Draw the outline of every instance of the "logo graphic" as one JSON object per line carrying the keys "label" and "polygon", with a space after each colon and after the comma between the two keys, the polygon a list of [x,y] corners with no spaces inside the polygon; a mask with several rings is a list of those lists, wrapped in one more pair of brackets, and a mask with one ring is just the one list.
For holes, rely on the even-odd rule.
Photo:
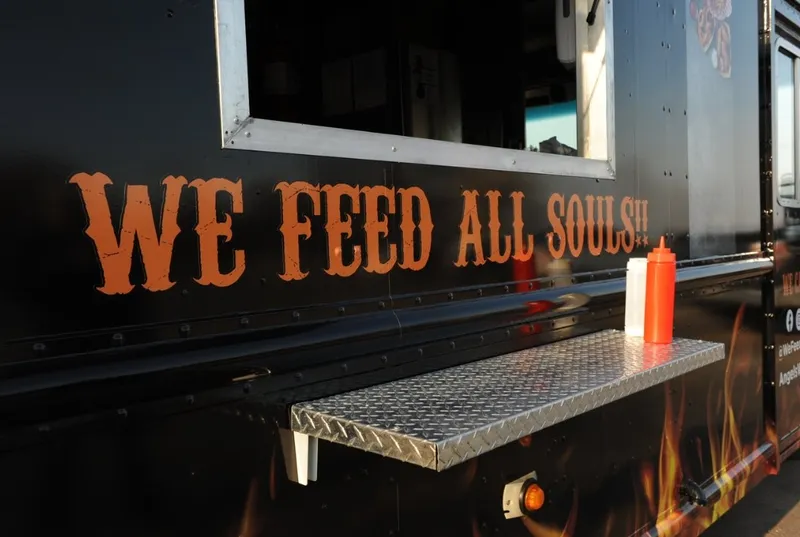
{"label": "logo graphic", "polygon": [[792,332],[794,328],[794,314],[793,310],[789,309],[788,311],[787,309],[785,324],[786,322],[786,328],[787,332]]}

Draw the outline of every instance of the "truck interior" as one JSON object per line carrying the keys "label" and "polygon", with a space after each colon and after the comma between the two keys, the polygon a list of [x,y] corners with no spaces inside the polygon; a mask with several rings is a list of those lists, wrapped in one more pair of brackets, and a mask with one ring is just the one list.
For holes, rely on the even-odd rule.
{"label": "truck interior", "polygon": [[456,7],[443,0],[408,0],[368,5],[351,1],[313,5],[307,0],[289,2],[245,1],[250,102],[253,117],[280,121],[462,143],[577,156],[575,40],[574,0],[511,0],[474,2]]}

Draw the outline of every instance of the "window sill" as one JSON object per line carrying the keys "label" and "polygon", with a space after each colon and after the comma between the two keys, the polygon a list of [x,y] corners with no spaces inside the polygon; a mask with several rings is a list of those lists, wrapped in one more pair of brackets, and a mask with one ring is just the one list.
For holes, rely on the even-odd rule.
{"label": "window sill", "polygon": [[232,149],[357,159],[365,160],[516,172],[610,180],[616,178],[611,161],[526,151],[389,135],[260,119],[249,118],[224,140],[224,148]]}

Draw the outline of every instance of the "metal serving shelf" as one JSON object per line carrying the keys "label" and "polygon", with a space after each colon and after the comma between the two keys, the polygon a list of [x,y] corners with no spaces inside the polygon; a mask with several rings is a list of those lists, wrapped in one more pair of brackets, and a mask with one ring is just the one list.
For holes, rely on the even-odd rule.
{"label": "metal serving shelf", "polygon": [[291,409],[291,427],[293,431],[440,471],[512,442],[532,433],[725,358],[724,344],[676,338],[670,345],[652,345],[614,330],[600,332],[320,399],[294,404]]}

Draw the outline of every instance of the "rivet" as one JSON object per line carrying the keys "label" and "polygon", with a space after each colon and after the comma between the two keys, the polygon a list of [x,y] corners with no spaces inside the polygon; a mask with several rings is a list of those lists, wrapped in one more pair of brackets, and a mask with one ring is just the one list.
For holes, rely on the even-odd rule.
{"label": "rivet", "polygon": [[483,293],[482,289],[479,289],[477,292],[477,294],[480,298],[483,294]]}
{"label": "rivet", "polygon": [[380,359],[383,364],[387,364],[388,362],[388,357],[386,355],[382,355]]}
{"label": "rivet", "polygon": [[303,379],[303,374],[299,372],[294,375],[295,380],[300,381]]}
{"label": "rivet", "polygon": [[385,309],[385,303],[384,301],[380,301],[378,304],[379,309]]}
{"label": "rivet", "polygon": [[248,326],[250,322],[248,317],[242,317],[239,323],[241,327],[246,327]]}
{"label": "rivet", "polygon": [[451,291],[447,296],[448,300],[454,300],[454,295]]}
{"label": "rivet", "polygon": [[195,400],[193,395],[187,395],[185,398],[185,402],[190,405],[194,404]]}
{"label": "rivet", "polygon": [[415,303],[419,305],[420,304],[422,303],[422,298],[420,297],[416,297],[415,299]]}
{"label": "rivet", "polygon": [[128,416],[128,412],[127,409],[123,408],[121,408],[117,410],[117,415],[124,418]]}
{"label": "rivet", "polygon": [[191,328],[189,324],[184,324],[180,326],[179,331],[180,335],[183,337],[188,337],[191,333]]}
{"label": "rivet", "polygon": [[418,348],[417,350],[417,354],[421,356],[424,354],[424,350],[422,348]]}
{"label": "rivet", "polygon": [[300,319],[300,313],[297,311],[293,311],[292,313],[292,317],[294,321],[296,321]]}
{"label": "rivet", "polygon": [[342,306],[337,309],[338,314],[340,315],[344,315],[345,313],[345,307]]}
{"label": "rivet", "polygon": [[187,289],[183,289],[181,292],[182,296],[188,296],[189,292]]}
{"label": "rivet", "polygon": [[45,352],[47,348],[46,344],[40,342],[38,343],[33,344],[33,351],[39,354],[43,353]]}
{"label": "rivet", "polygon": [[455,341],[451,341],[450,344],[450,348],[454,350],[456,348],[456,344]]}
{"label": "rivet", "polygon": [[251,391],[251,384],[252,383],[248,382],[244,384],[242,388],[244,393],[248,395]]}
{"label": "rivet", "polygon": [[124,335],[121,333],[117,333],[113,334],[112,339],[113,343],[118,346],[123,344],[124,342]]}
{"label": "rivet", "polygon": [[342,371],[346,373],[348,370],[348,365],[345,363],[341,365],[341,367]]}
{"label": "rivet", "polygon": [[397,148],[396,150],[396,147],[392,146],[391,149],[392,152],[396,152]]}

